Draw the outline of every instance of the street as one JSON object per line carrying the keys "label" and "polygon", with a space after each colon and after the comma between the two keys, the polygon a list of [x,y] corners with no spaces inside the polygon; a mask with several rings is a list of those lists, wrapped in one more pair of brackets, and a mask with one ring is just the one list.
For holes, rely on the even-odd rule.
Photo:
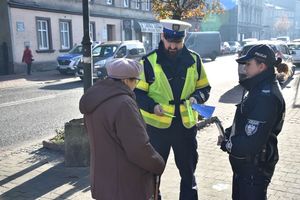
{"label": "street", "polygon": [[45,82],[22,86],[12,87],[5,89],[0,89],[0,111],[1,115],[0,120],[1,133],[0,144],[0,151],[6,149],[11,148],[33,142],[37,142],[55,135],[56,134],[55,130],[63,127],[65,122],[69,121],[72,119],[81,117],[78,107],[79,99],[83,91],[82,87],[82,83],[78,78],[69,82],[59,82],[49,83]]}
{"label": "street", "polygon": [[[62,81],[44,81],[31,84],[20,84],[10,88],[0,87],[0,112],[2,113],[0,119],[1,134],[0,141],[0,150],[25,145],[23,144],[39,141],[52,137],[56,134],[55,130],[63,127],[65,123],[73,119],[82,117],[78,108],[78,102],[83,92],[82,83],[78,78],[68,78],[70,79]],[[229,100],[224,93],[237,85],[237,65],[234,61],[235,56],[226,56],[217,58],[215,62],[205,61],[204,64],[213,89],[209,103],[213,105],[219,100],[224,101]],[[228,97],[233,99],[235,95]]]}
{"label": "street", "polygon": [[[28,78],[24,77],[14,80],[0,82],[0,122],[1,130],[0,167],[0,199],[81,199],[91,199],[89,184],[89,168],[66,168],[63,163],[64,159],[62,154],[41,147],[41,139],[48,138],[55,135],[55,129],[60,128],[69,120],[82,117],[78,110],[78,101],[83,92],[82,83],[78,78],[66,77],[61,77],[57,74],[52,74],[51,77],[43,78],[38,77]],[[283,90],[287,105],[287,112],[282,133],[278,137],[279,143],[280,159],[268,191],[268,200],[287,199],[295,200],[300,198],[300,163],[299,140],[297,134],[300,127],[300,100],[298,92],[299,88],[299,68],[295,75]],[[218,131],[214,124],[199,131],[197,136],[199,160],[195,174],[199,193],[199,200],[220,200],[231,199],[231,178],[232,174],[228,159],[228,155],[220,150],[216,144]],[[235,55],[218,57],[215,62],[205,61],[204,63],[209,80],[212,87],[211,96],[207,104],[217,106],[214,115],[219,117],[225,127],[230,126],[235,109],[235,105],[241,100],[242,89],[237,82],[237,65],[234,60]],[[161,187],[162,195],[165,200],[173,200],[178,199],[179,194],[180,178],[174,160],[173,154],[171,153],[161,181]],[[8,152],[2,150],[14,149]]]}
{"label": "street", "polygon": [[[20,84],[15,87],[3,88],[0,82],[0,112],[2,113],[0,119],[1,134],[0,143],[0,150],[11,148],[31,142],[40,141],[47,138],[52,137],[56,134],[55,130],[63,127],[65,123],[73,119],[82,117],[78,108],[78,103],[83,91],[83,83],[77,78],[73,78],[67,77],[67,80],[62,79],[58,81],[47,81],[37,82],[33,84]],[[214,61],[204,60],[204,65],[212,88],[211,92],[211,96],[207,104],[211,105],[215,105],[219,102],[226,107],[226,115],[217,107],[214,115],[220,116],[224,122],[233,115],[234,109],[234,105],[240,101],[242,93],[242,88],[238,85],[237,66],[235,60],[237,55],[228,55],[219,58]],[[292,89],[288,88],[284,90],[287,94]]]}

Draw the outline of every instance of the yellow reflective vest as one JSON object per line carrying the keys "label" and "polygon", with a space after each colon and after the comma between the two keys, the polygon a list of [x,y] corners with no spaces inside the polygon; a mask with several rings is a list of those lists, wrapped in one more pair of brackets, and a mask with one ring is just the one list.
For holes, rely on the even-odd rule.
{"label": "yellow reflective vest", "polygon": [[[165,115],[161,116],[148,112],[142,109],[140,109],[143,117],[146,123],[154,127],[163,129],[165,128],[169,128],[172,122],[173,117],[175,113],[175,105],[170,104],[169,102],[174,100],[172,90],[168,80],[162,69],[161,65],[156,62],[157,58],[157,53],[152,53],[147,57],[153,69],[155,80],[150,86],[146,81],[144,71],[141,75],[141,79],[137,86],[137,88],[144,91],[148,93],[148,96],[161,105]],[[191,106],[188,100],[190,96],[196,89],[200,89],[205,87],[209,85],[203,66],[201,72],[200,79],[197,70],[197,57],[195,54],[191,54],[195,61],[193,65],[188,68],[184,85],[181,96],[180,100],[187,100],[185,104],[180,104],[179,108],[183,125],[187,128],[191,128],[196,124],[198,117],[198,113],[192,110]]]}

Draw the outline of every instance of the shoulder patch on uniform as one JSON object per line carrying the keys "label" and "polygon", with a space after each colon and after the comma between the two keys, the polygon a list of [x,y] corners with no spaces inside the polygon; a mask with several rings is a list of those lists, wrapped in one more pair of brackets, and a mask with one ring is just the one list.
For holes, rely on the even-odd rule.
{"label": "shoulder patch on uniform", "polygon": [[265,95],[270,95],[271,93],[271,87],[272,89],[271,85],[267,84],[265,84],[261,89],[261,93]]}
{"label": "shoulder patch on uniform", "polygon": [[261,122],[260,122],[256,120],[252,120],[248,119],[248,121],[246,125],[245,126],[245,131],[247,136],[251,136],[255,134],[256,133]]}
{"label": "shoulder patch on uniform", "polygon": [[265,94],[268,94],[272,91],[265,89],[261,90],[261,92]]}

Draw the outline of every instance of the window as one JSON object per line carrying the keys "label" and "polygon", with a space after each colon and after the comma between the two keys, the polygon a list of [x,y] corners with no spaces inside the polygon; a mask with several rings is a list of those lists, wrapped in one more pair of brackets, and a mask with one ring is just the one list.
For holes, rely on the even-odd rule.
{"label": "window", "polygon": [[50,19],[48,18],[37,18],[36,22],[37,26],[37,30],[38,48],[40,50],[50,50],[51,48],[50,40],[51,36],[50,29]]}
{"label": "window", "polygon": [[138,9],[140,9],[140,0],[135,0],[136,4],[135,8]]}
{"label": "window", "polygon": [[124,46],[120,48],[116,54],[116,58],[121,58],[125,56],[126,54],[126,46]]}
{"label": "window", "polygon": [[61,50],[64,50],[71,49],[72,45],[71,28],[71,21],[64,20],[60,20],[59,24],[60,34]]}
{"label": "window", "polygon": [[113,5],[113,0],[106,0],[106,4],[109,5]]}
{"label": "window", "polygon": [[96,36],[95,29],[96,31],[95,26],[95,22],[90,22],[89,29],[90,33],[90,37],[92,41],[96,41]]}
{"label": "window", "polygon": [[145,10],[149,11],[150,9],[150,0],[146,0],[145,5]]}
{"label": "window", "polygon": [[124,0],[124,7],[129,7],[129,0]]}

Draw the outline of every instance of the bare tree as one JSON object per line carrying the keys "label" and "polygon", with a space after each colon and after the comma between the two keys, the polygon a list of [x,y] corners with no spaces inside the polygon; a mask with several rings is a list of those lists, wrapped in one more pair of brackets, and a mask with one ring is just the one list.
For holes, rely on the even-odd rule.
{"label": "bare tree", "polygon": [[283,16],[277,20],[274,25],[276,31],[280,34],[286,34],[289,29],[291,25],[291,23],[288,18],[287,16]]}

